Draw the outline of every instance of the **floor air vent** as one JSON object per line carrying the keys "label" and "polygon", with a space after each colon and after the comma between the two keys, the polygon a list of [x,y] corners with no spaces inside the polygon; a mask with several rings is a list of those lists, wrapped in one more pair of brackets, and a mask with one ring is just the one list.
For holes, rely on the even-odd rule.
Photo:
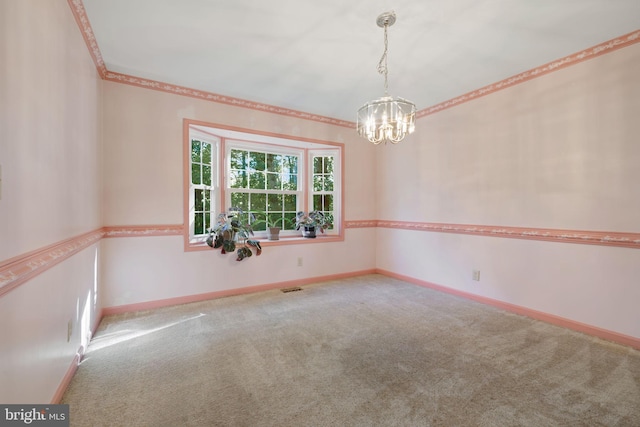
{"label": "floor air vent", "polygon": [[282,287],[281,292],[286,293],[299,291],[303,290],[301,289],[303,288],[295,286],[297,287],[293,287],[283,288]]}

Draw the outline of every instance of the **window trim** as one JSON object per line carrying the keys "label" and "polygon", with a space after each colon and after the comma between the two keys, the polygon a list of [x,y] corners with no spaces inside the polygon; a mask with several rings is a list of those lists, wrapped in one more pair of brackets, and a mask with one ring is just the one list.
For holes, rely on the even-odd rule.
{"label": "window trim", "polygon": [[225,167],[217,167],[215,175],[218,184],[215,188],[215,203],[212,195],[212,205],[220,208],[211,213],[214,219],[218,211],[227,209],[226,173],[228,160],[226,142],[231,141],[256,146],[261,146],[266,143],[275,146],[282,146],[301,150],[304,170],[300,175],[303,180],[303,206],[309,207],[312,203],[310,181],[310,174],[313,168],[309,164],[311,156],[310,152],[315,152],[319,150],[328,150],[336,152],[339,165],[336,170],[340,177],[340,183],[338,189],[338,196],[339,206],[335,209],[334,228],[330,233],[319,234],[315,239],[304,238],[300,235],[292,236],[283,235],[278,241],[270,241],[264,236],[256,236],[263,246],[274,246],[294,244],[308,244],[343,241],[345,226],[344,214],[345,160],[345,144],[337,142],[262,131],[184,118],[183,123],[183,228],[184,250],[189,251],[209,250],[210,248],[202,241],[192,241],[190,228],[191,170],[190,164],[192,132],[196,132],[209,143],[214,138],[221,138],[216,147],[217,166],[223,162]]}
{"label": "window trim", "polygon": [[[343,225],[343,196],[343,167],[343,156],[338,148],[316,148],[306,150],[307,161],[308,169],[306,173],[307,187],[309,189],[304,196],[309,198],[305,201],[306,211],[313,210],[313,195],[317,193],[313,189],[313,177],[314,173],[313,162],[313,157],[321,157],[334,156],[334,163],[336,163],[334,170],[334,182],[340,182],[341,186],[333,187],[334,200],[338,199],[340,203],[340,209],[335,209],[334,222],[341,226]],[[334,228],[324,232],[328,235],[333,235],[340,234],[341,230],[336,230],[335,225]],[[321,192],[321,194],[326,194]]]}
{"label": "window trim", "polygon": [[[230,168],[230,164],[231,160],[230,153],[232,149],[248,150],[249,151],[254,150],[260,152],[269,152],[287,155],[293,155],[297,156],[299,160],[298,169],[298,190],[294,191],[299,195],[301,201],[298,206],[297,211],[301,210],[305,206],[306,194],[305,187],[308,187],[305,180],[306,166],[306,162],[305,158],[307,151],[303,148],[288,146],[282,146],[271,144],[268,146],[264,143],[244,141],[232,138],[223,138],[224,144],[224,168],[223,172],[224,176],[221,187],[222,193],[222,206],[228,207],[231,206],[231,190],[228,182],[230,177],[226,175]],[[288,237],[297,237],[298,232],[294,230],[283,230],[279,233],[281,238]],[[256,232],[254,238],[261,241],[266,240],[267,230]],[[248,192],[253,192],[260,193],[260,190],[251,190],[250,188]]]}
{"label": "window trim", "polygon": [[[191,189],[193,188],[211,191],[210,203],[214,208],[212,211],[215,212],[216,208],[219,204],[221,187],[220,183],[219,162],[220,154],[221,138],[195,131],[190,133],[188,142],[186,144],[189,157],[186,174],[188,175],[187,182],[187,193],[188,203],[187,207],[188,213],[186,224],[188,229],[189,237],[189,241],[193,244],[201,244],[206,242],[206,235],[195,235],[194,226],[196,225],[191,222],[191,215],[193,210],[195,210],[195,201]],[[191,152],[192,148],[191,145],[193,140],[198,140],[212,145],[211,154],[211,165],[212,169],[211,176],[211,185],[199,184],[192,184]],[[210,222],[214,221],[215,217],[210,215]]]}

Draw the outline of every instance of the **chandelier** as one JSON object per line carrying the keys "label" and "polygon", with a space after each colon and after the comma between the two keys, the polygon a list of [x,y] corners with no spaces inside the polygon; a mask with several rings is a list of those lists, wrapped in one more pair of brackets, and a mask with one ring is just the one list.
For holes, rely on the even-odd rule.
{"label": "chandelier", "polygon": [[377,67],[378,72],[384,75],[384,82],[385,96],[367,103],[358,110],[357,125],[358,134],[376,145],[385,142],[397,143],[403,140],[406,135],[412,133],[415,129],[415,119],[416,107],[412,102],[402,98],[394,98],[388,95],[388,71],[387,64],[388,42],[387,33],[388,27],[394,24],[396,20],[395,12],[391,11],[379,15],[376,21],[378,26],[384,28],[384,51]]}

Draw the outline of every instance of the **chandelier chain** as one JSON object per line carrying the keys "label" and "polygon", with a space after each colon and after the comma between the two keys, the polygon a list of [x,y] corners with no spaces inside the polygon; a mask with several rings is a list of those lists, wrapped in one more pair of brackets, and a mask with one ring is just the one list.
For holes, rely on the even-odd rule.
{"label": "chandelier chain", "polygon": [[382,56],[378,64],[377,69],[379,73],[384,75],[384,80],[385,96],[388,96],[388,68],[387,64],[388,44],[387,30],[389,25],[386,21],[384,27],[384,51]]}

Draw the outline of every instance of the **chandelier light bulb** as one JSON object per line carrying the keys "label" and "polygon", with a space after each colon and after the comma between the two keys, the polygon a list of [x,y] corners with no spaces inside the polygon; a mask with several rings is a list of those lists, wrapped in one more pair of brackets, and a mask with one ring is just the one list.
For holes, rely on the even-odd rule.
{"label": "chandelier light bulb", "polygon": [[357,121],[357,128],[358,134],[376,145],[385,142],[397,143],[403,140],[406,135],[412,133],[415,129],[415,121],[416,107],[412,102],[402,98],[394,98],[388,95],[388,70],[387,65],[388,39],[387,35],[388,27],[394,24],[396,20],[395,12],[391,11],[379,15],[376,21],[378,26],[384,28],[384,52],[378,64],[378,72],[384,75],[384,82],[385,96],[367,103],[358,110]]}

